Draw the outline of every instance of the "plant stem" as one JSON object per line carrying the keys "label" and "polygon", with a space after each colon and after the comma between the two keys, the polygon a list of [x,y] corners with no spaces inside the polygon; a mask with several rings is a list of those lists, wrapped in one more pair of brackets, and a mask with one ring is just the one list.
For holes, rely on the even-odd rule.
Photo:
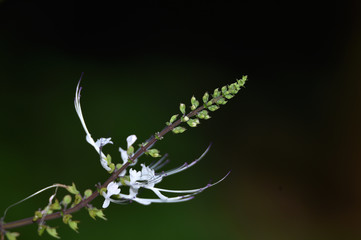
{"label": "plant stem", "polygon": [[[33,217],[30,217],[22,219],[7,223],[0,223],[0,230],[2,234],[6,229],[10,229],[19,227],[35,223],[39,223],[41,221],[45,221],[59,218],[66,214],[70,214],[76,212],[85,207],[93,200],[99,195],[99,190],[102,188],[106,188],[110,182],[115,181],[119,174],[123,171],[136,159],[143,155],[145,152],[167,133],[177,126],[182,123],[182,119],[178,119],[178,120],[171,124],[167,126],[162,130],[158,134],[158,140],[153,134],[150,138],[145,145],[140,147],[134,154],[132,157],[130,157],[128,162],[124,164],[121,168],[113,172],[111,176],[95,191],[87,198],[82,200],[80,203],[73,207],[68,209],[61,212],[57,212],[47,215],[43,218],[33,222]],[[185,115],[190,118],[194,116],[205,108],[203,105]],[[214,103],[219,100],[220,96],[211,100]]]}

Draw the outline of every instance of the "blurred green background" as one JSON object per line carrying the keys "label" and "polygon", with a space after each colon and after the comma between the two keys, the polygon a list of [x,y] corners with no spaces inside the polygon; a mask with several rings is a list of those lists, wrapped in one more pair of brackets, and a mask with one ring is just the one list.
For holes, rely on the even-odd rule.
{"label": "blurred green background", "polygon": [[[140,142],[162,128],[171,115],[177,113],[179,102],[188,102],[193,94],[200,98],[204,92],[231,83],[244,74],[250,76],[246,88],[220,110],[212,114],[212,119],[180,135],[169,135],[155,147],[170,154],[171,163],[165,168],[172,168],[197,158],[212,141],[213,146],[206,158],[187,171],[165,179],[159,186],[164,188],[185,189],[203,186],[211,179],[216,180],[233,170],[224,182],[204,192],[191,201],[177,204],[127,205],[112,205],[105,211],[108,221],[90,219],[85,211],[75,214],[73,218],[81,221],[79,235],[57,220],[48,222],[52,226],[60,226],[58,231],[62,239],[251,239],[280,240],[361,239],[361,208],[360,87],[360,69],[361,33],[359,0],[325,4],[303,1],[284,2],[240,1],[145,1],[91,4],[66,1],[24,1],[0,0],[0,76],[1,84],[0,153],[1,210],[41,188],[56,183],[75,184],[83,190],[105,180],[107,175],[100,166],[96,152],[85,142],[85,135],[73,107],[75,88],[81,72],[85,72],[83,81],[82,104],[87,125],[94,138],[111,137],[115,144],[104,149],[116,159],[120,159],[117,147],[126,145],[126,136],[136,134]],[[49,192],[8,211],[7,221],[31,216],[35,210],[47,204]],[[21,233],[20,239],[38,239],[35,225],[15,229]],[[101,207],[102,199],[97,199],[93,204]],[[52,239],[44,233],[43,239]]]}

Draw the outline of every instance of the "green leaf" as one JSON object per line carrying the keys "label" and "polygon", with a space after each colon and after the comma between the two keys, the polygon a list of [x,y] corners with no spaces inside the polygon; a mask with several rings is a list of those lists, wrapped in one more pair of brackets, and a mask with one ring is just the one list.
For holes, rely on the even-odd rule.
{"label": "green leaf", "polygon": [[185,104],[181,103],[179,108],[182,114],[185,114],[185,107],[186,109]]}
{"label": "green leaf", "polygon": [[78,233],[78,225],[79,221],[74,221],[70,219],[68,223],[69,227]]}
{"label": "green leaf", "polygon": [[8,230],[5,234],[5,236],[6,236],[8,240],[16,240],[18,236],[19,236],[21,235],[17,232],[8,232]]}
{"label": "green leaf", "polygon": [[75,185],[73,181],[72,186],[67,186],[66,188],[70,193],[75,194],[79,194],[79,191],[77,190]]}
{"label": "green leaf", "polygon": [[176,134],[182,133],[187,130],[186,129],[186,128],[179,126],[175,128],[171,131]]}
{"label": "green leaf", "polygon": [[48,226],[46,228],[47,233],[51,236],[55,238],[60,239],[60,237],[59,237],[57,232],[56,229]]}

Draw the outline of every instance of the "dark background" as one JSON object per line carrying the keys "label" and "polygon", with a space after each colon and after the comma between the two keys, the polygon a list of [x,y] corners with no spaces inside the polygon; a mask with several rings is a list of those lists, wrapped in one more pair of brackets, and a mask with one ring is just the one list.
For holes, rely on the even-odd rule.
{"label": "dark background", "polygon": [[[105,211],[108,221],[90,219],[84,210],[73,216],[81,222],[79,235],[57,221],[47,222],[52,226],[60,226],[58,230],[62,239],[207,239],[290,239],[294,240],[333,239],[360,239],[361,206],[360,87],[361,26],[359,1],[318,2],[310,1],[226,1],[130,1],[83,3],[68,1],[27,1],[1,0],[0,5],[0,78],[1,82],[0,159],[1,209],[50,184],[75,182],[82,191],[106,180],[107,174],[100,167],[96,153],[85,141],[85,135],[73,108],[75,88],[81,72],[85,72],[83,81],[82,104],[87,125],[94,138],[111,137],[116,144],[105,149],[116,159],[120,159],[117,147],[126,145],[125,138],[136,133],[140,142],[162,128],[171,115],[177,113],[179,102],[188,102],[193,94],[200,98],[204,92],[231,83],[244,74],[250,76],[246,88],[220,110],[212,114],[213,118],[179,136],[170,135],[156,146],[163,153],[168,152],[172,161],[167,168],[178,166],[199,156],[212,140],[213,146],[206,158],[193,168],[164,180],[159,186],[164,188],[185,189],[203,186],[211,179],[217,180],[231,170],[231,174],[224,182],[201,194],[192,201],[178,204],[126,205],[112,205]],[[9,211],[6,220],[10,221],[29,216],[40,207],[45,207],[50,191]],[[15,230],[22,234],[21,239],[37,239],[36,226],[28,226]],[[99,199],[93,204],[100,207],[103,202]]]}

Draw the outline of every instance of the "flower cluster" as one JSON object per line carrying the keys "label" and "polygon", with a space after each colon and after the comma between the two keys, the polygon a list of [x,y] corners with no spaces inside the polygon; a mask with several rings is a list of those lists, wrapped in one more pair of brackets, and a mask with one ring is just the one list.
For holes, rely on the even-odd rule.
{"label": "flower cluster", "polygon": [[[167,163],[166,155],[159,160],[147,166],[146,164],[141,164],[141,168],[138,172],[136,169],[130,168],[128,172],[125,168],[118,176],[117,181],[113,181],[108,184],[106,189],[102,189],[101,193],[104,198],[103,208],[107,208],[111,202],[116,203],[128,203],[134,201],[148,206],[151,203],[162,203],[181,202],[193,199],[195,195],[212,186],[220,182],[228,176],[228,174],[216,183],[210,184],[200,188],[187,190],[174,190],[159,188],[155,185],[159,183],[166,177],[178,173],[187,169],[194,165],[202,159],[208,151],[210,147],[210,145],[203,154],[197,159],[189,164],[186,163],[179,167],[168,171],[156,172]],[[85,123],[80,104],[80,95],[81,89],[79,86],[80,82],[79,81],[76,91],[75,100],[74,102],[76,111],[86,134],[86,139],[89,144],[92,145],[100,156],[100,162],[103,168],[109,172],[113,171],[110,155],[106,156],[102,151],[103,146],[107,144],[113,144],[110,138],[101,138],[96,141],[94,141]],[[123,162],[122,165],[117,164],[119,168],[129,161],[131,161],[131,165],[135,165],[137,163],[137,159],[130,160],[131,158],[134,154],[134,149],[133,145],[137,139],[136,135],[131,135],[126,139],[127,143],[127,149],[118,148]],[[154,193],[158,198],[142,198],[138,196],[140,188],[148,189]],[[151,149],[146,152],[153,157],[159,157],[159,151],[155,149]],[[168,197],[163,194],[168,193],[181,194],[174,197]],[[129,188],[128,194],[120,193],[123,188]]]}

